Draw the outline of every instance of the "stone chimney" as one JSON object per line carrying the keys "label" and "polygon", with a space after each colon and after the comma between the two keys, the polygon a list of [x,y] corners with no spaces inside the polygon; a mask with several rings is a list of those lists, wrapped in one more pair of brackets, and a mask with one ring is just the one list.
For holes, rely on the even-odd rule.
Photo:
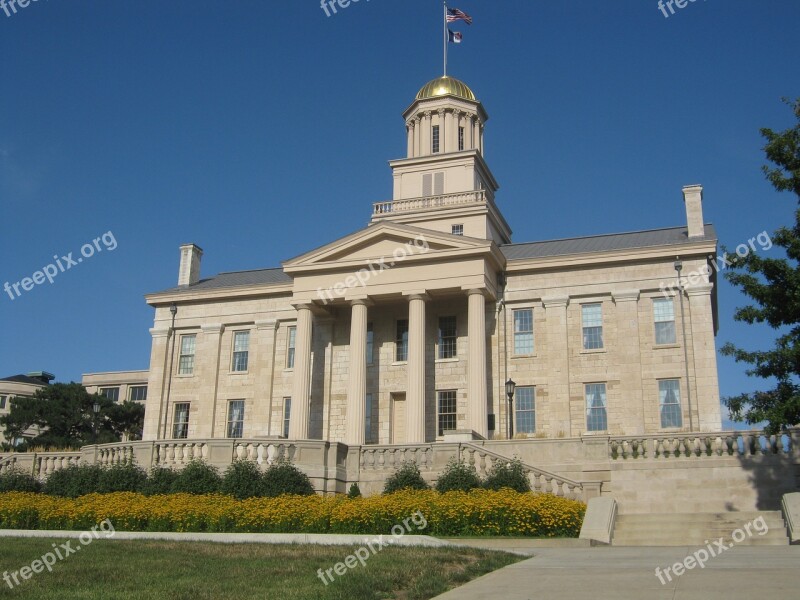
{"label": "stone chimney", "polygon": [[702,206],[703,188],[701,185],[691,185],[683,187],[683,191],[687,218],[688,236],[690,239],[702,237],[705,232]]}
{"label": "stone chimney", "polygon": [[200,278],[200,268],[203,251],[200,247],[194,244],[185,244],[180,247],[181,256],[178,283],[179,286],[185,286],[197,283]]}

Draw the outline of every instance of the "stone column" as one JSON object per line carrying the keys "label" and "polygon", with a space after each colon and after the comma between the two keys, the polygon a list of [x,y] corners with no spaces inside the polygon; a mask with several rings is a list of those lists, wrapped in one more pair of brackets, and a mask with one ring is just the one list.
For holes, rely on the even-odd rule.
{"label": "stone column", "polygon": [[413,120],[414,128],[414,145],[413,156],[417,157],[421,155],[421,122],[419,117],[415,117]]}
{"label": "stone column", "polygon": [[425,402],[426,379],[425,374],[425,335],[426,303],[428,296],[423,293],[409,294],[409,324],[407,369],[408,377],[406,407],[406,442],[410,444],[422,443],[426,442],[426,425]]}
{"label": "stone column", "polygon": [[[686,314],[689,346],[690,374],[694,379],[692,388],[691,401],[695,429],[702,431],[718,431],[721,426],[721,412],[719,396],[719,389],[711,298],[713,283],[704,283],[687,287],[688,307]],[[678,306],[680,299],[675,298],[676,316],[680,312]],[[679,327],[679,322],[676,318],[676,327]]]}
{"label": "stone column", "polygon": [[365,411],[366,389],[366,345],[368,310],[366,301],[362,299],[352,300],[352,314],[351,318],[349,380],[348,397],[346,417],[346,426],[345,443],[352,445],[363,445],[365,441]]}
{"label": "stone column", "polygon": [[301,304],[296,307],[297,313],[297,319],[295,345],[295,352],[294,375],[292,393],[292,402],[289,427],[289,438],[293,440],[301,440],[308,439],[309,429],[310,405],[311,348],[312,324],[313,318],[310,305]]}
{"label": "stone column", "polygon": [[415,142],[414,133],[414,121],[410,120],[407,124],[407,154],[408,158],[414,158],[414,140]]}
{"label": "stone column", "polygon": [[445,109],[441,108],[437,110],[438,117],[439,135],[439,149],[438,153],[442,154],[446,152],[446,143],[448,132],[446,125],[446,113]]}
{"label": "stone column", "polygon": [[473,123],[473,148],[481,151],[483,150],[482,145],[481,130],[481,126],[480,119],[476,116]]}
{"label": "stone column", "polygon": [[[549,417],[541,422],[550,424],[551,429],[548,433],[554,438],[562,430],[567,438],[573,436],[571,418],[568,332],[567,309],[569,302],[568,296],[542,298],[545,309],[547,335],[546,340],[547,370],[549,374],[548,381],[548,399]],[[583,392],[581,392],[581,400],[580,415],[584,415],[583,398]]]}
{"label": "stone column", "polygon": [[472,430],[484,438],[488,437],[487,396],[487,377],[485,307],[485,297],[482,289],[471,289],[467,291],[468,297],[468,387],[467,428]]}
{"label": "stone column", "polygon": [[431,111],[424,111],[421,121],[421,149],[420,156],[427,156],[431,154],[432,145],[431,138]]}
{"label": "stone column", "polygon": [[612,293],[615,306],[617,329],[617,346],[620,383],[620,397],[624,399],[624,407],[608,407],[609,414],[615,413],[614,421],[620,424],[623,435],[639,435],[647,432],[652,433],[658,431],[659,425],[651,420],[656,414],[646,412],[643,396],[638,308],[639,290],[622,290]]}
{"label": "stone column", "polygon": [[[209,374],[213,377],[206,377],[205,381],[213,381],[213,388],[207,387],[205,398],[211,400],[210,405],[206,402],[198,403],[198,409],[196,415],[195,436],[201,438],[226,437],[225,425],[227,415],[225,414],[226,406],[219,407],[219,376],[222,365],[221,339],[224,327],[221,323],[201,324],[201,331],[202,335],[197,338],[195,366],[196,372]],[[221,408],[223,414],[217,414]],[[231,367],[226,365],[226,371]],[[221,421],[222,427],[218,426]]]}
{"label": "stone column", "polygon": [[255,374],[257,390],[257,399],[253,411],[254,422],[252,429],[254,436],[270,436],[272,429],[273,391],[275,376],[275,352],[278,323],[276,319],[256,320],[256,339],[253,348],[256,352],[254,357],[258,363],[253,367]]}
{"label": "stone column", "polygon": [[167,410],[166,403],[166,393],[171,343],[170,329],[167,327],[150,329],[152,340],[150,367],[148,379],[148,398],[146,406],[143,434],[143,440],[150,441],[162,438],[163,424]]}
{"label": "stone column", "polygon": [[455,152],[459,150],[459,130],[461,126],[461,111],[457,109],[453,110],[452,128],[453,132],[451,138],[451,151]]}
{"label": "stone column", "polygon": [[444,143],[442,147],[442,152],[452,152],[457,149],[457,145],[454,144],[453,134],[456,128],[454,126],[454,114],[450,111],[444,112]]}
{"label": "stone column", "polygon": [[465,138],[466,136],[465,145],[465,149],[474,149],[475,146],[474,141],[474,115],[468,112],[465,117]]}

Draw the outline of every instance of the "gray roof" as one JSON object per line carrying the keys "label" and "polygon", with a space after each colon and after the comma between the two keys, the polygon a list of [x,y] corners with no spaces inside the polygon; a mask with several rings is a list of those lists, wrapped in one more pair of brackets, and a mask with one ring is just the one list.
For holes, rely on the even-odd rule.
{"label": "gray roof", "polygon": [[166,293],[224,288],[292,283],[292,278],[283,272],[281,268],[266,269],[232,272],[224,272],[206,279],[202,279],[197,283],[187,286],[180,286],[164,290],[158,293]]}
{"label": "gray roof", "polygon": [[31,377],[27,375],[20,374],[3,378],[0,381],[13,382],[18,383],[40,385],[47,385],[43,380]]}
{"label": "gray roof", "polygon": [[[623,233],[535,242],[502,245],[500,249],[508,260],[528,259],[587,253],[685,244],[689,242],[686,226],[680,227]],[[713,226],[706,224],[704,237],[694,238],[691,242],[703,241],[716,242],[717,237]]]}
{"label": "gray roof", "polygon": [[[686,226],[671,228],[544,241],[501,245],[500,249],[508,260],[539,258],[566,255],[684,244],[689,243]],[[158,293],[172,293],[190,291],[251,286],[284,284],[292,282],[292,278],[280,268],[265,269],[222,273],[189,286],[177,286]],[[701,241],[717,242],[717,237],[713,225],[705,225],[705,233],[703,237],[692,240],[692,242]]]}

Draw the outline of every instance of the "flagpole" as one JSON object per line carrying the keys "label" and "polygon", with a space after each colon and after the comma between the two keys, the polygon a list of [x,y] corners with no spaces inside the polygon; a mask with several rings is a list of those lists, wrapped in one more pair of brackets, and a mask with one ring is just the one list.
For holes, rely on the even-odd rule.
{"label": "flagpole", "polygon": [[446,0],[443,0],[444,11],[443,18],[444,23],[443,24],[443,37],[444,47],[443,51],[444,55],[444,71],[443,73],[446,78],[447,74],[447,61],[448,41],[447,20],[447,11]]}

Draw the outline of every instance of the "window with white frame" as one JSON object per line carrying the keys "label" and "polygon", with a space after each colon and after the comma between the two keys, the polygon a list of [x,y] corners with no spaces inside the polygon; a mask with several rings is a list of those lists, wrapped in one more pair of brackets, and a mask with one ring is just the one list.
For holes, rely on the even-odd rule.
{"label": "window with white frame", "polygon": [[373,394],[367,392],[365,402],[365,439],[367,443],[372,442],[373,412]]}
{"label": "window with white frame", "polygon": [[185,375],[193,374],[195,361],[196,338],[195,334],[181,336],[178,374]]}
{"label": "window with white frame", "polygon": [[587,431],[607,431],[607,414],[606,383],[595,383],[585,385],[586,411]]}
{"label": "window with white frame", "polygon": [[366,350],[366,361],[368,365],[373,364],[374,360],[374,337],[373,324],[368,322],[367,327]]}
{"label": "window with white frame", "polygon": [[457,355],[457,322],[455,316],[439,317],[438,338],[438,359],[446,359],[455,358]]}
{"label": "window with white frame", "polygon": [[6,409],[7,401],[7,396],[0,396],[0,410]]}
{"label": "window with white frame", "polygon": [[602,305],[599,303],[587,304],[582,305],[583,348],[587,350],[596,349],[600,349],[604,348],[603,339],[602,314]]}
{"label": "window with white frame", "polygon": [[119,387],[106,387],[104,388],[100,388],[99,392],[100,394],[113,402],[118,402],[120,389]]}
{"label": "window with white frame", "polygon": [[463,236],[464,232],[463,224],[453,224],[451,228],[451,231],[453,235]]}
{"label": "window with white frame", "polygon": [[438,435],[442,436],[445,431],[456,430],[457,426],[457,390],[437,391],[438,421]]}
{"label": "window with white frame", "polygon": [[434,125],[432,128],[432,153],[434,154],[439,153],[440,149],[440,129],[438,125]]}
{"label": "window with white frame", "polygon": [[129,389],[129,400],[133,402],[143,402],[147,400],[147,386],[131,386]]}
{"label": "window with white frame", "polygon": [[396,353],[395,360],[398,362],[404,362],[408,360],[408,341],[409,323],[407,319],[397,320],[396,327]]}
{"label": "window with white frame", "polygon": [[661,380],[658,382],[659,388],[659,396],[661,423],[661,428],[678,428],[682,427],[682,416],[680,400],[680,389],[679,380],[674,379],[672,380]]}
{"label": "window with white frame", "polygon": [[289,435],[290,418],[291,410],[291,397],[284,397],[283,414],[283,437],[288,439]]}
{"label": "window with white frame", "polygon": [[230,400],[228,406],[227,431],[227,438],[241,438],[243,435],[243,430],[245,406],[245,400]]}
{"label": "window with white frame", "polygon": [[238,331],[234,333],[232,365],[232,372],[244,372],[248,371],[250,331]]}
{"label": "window with white frame", "polygon": [[289,327],[287,334],[287,368],[292,369],[294,368],[295,358],[296,331],[296,327]]}
{"label": "window with white frame", "polygon": [[533,353],[534,349],[533,322],[533,309],[519,309],[513,311],[514,325],[514,355],[528,355]]}
{"label": "window with white frame", "polygon": [[660,298],[654,299],[653,306],[654,312],[655,344],[672,344],[676,343],[676,335],[674,305],[673,299]]}
{"label": "window with white frame", "polygon": [[515,399],[515,411],[516,431],[520,433],[530,434],[535,433],[536,429],[535,410],[535,388],[532,386],[521,386],[516,388]]}
{"label": "window with white frame", "polygon": [[173,439],[184,439],[188,437],[189,415],[190,403],[176,403],[174,406],[173,433]]}

